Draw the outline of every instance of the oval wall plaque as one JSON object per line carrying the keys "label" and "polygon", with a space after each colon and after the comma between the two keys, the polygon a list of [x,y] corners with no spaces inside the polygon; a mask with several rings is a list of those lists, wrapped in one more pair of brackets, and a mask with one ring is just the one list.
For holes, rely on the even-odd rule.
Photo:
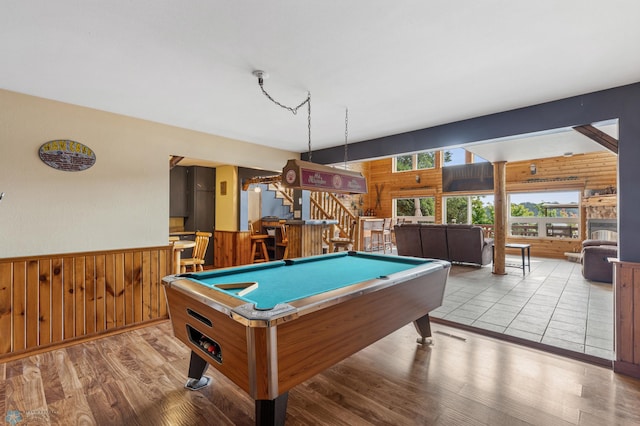
{"label": "oval wall plaque", "polygon": [[43,144],[39,149],[39,157],[44,163],[53,168],[64,171],[81,171],[89,168],[95,164],[96,160],[95,153],[88,147],[81,143],[69,140],[53,140]]}

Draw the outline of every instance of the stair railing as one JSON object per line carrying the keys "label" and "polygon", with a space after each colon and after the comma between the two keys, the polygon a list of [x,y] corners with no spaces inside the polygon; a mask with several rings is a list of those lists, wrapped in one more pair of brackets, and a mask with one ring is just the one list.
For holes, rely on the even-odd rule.
{"label": "stair railing", "polygon": [[[310,198],[311,203],[310,215],[312,219],[321,220],[338,220],[336,226],[341,236],[345,237],[349,235],[349,231],[352,224],[356,217],[341,201],[335,194],[326,192],[312,192]],[[332,237],[333,227],[326,227],[323,233],[323,240],[327,245]]]}

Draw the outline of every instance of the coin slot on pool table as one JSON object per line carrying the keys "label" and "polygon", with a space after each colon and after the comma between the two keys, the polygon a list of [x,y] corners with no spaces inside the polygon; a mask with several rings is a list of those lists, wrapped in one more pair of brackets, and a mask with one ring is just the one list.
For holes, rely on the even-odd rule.
{"label": "coin slot on pool table", "polygon": [[199,348],[203,352],[216,361],[221,364],[222,360],[221,348],[219,344],[214,340],[187,324],[186,327],[188,336],[190,341]]}
{"label": "coin slot on pool table", "polygon": [[196,319],[206,325],[210,327],[212,327],[212,321],[203,315],[189,308],[187,308],[187,311],[188,315]]}

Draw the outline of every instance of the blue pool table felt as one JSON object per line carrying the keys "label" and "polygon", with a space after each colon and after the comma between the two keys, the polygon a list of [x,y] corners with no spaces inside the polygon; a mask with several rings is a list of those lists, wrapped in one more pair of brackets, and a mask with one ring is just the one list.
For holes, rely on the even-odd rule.
{"label": "blue pool table felt", "polygon": [[[334,254],[252,265],[219,271],[188,274],[187,277],[217,290],[231,295],[249,303],[254,303],[257,309],[272,309],[275,305],[303,298],[399,272],[430,262],[429,260],[398,257],[372,256],[366,254],[348,255],[344,252]],[[242,289],[218,289],[215,284],[248,283],[258,282],[258,287],[244,296],[237,296]]]}

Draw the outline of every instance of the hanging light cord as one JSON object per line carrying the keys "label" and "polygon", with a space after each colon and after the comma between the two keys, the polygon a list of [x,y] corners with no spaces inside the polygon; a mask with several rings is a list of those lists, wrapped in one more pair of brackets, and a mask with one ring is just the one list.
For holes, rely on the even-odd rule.
{"label": "hanging light cord", "polygon": [[344,169],[347,170],[348,152],[348,108],[345,108],[345,135],[344,156]]}
{"label": "hanging light cord", "polygon": [[307,98],[301,103],[295,107],[291,107],[284,105],[277,101],[270,95],[266,91],[263,86],[264,82],[264,79],[261,71],[255,71],[253,75],[257,75],[260,88],[263,94],[271,101],[282,108],[287,110],[296,115],[298,111],[303,105],[307,104],[308,116],[308,158],[310,162],[312,160],[311,141],[311,95],[309,91],[307,94]]}

